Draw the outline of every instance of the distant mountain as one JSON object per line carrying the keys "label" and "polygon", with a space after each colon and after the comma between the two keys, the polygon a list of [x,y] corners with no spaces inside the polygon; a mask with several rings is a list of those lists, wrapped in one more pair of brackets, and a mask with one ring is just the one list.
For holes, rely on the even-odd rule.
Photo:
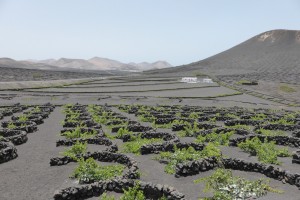
{"label": "distant mountain", "polygon": [[123,64],[124,66],[124,64],[118,61],[105,58],[95,57],[92,58],[88,60],[86,60],[90,63],[91,63],[99,69],[119,69]]}
{"label": "distant mountain", "polygon": [[0,58],[0,67],[15,68],[32,69],[52,70],[58,70],[59,68],[60,67],[53,66],[46,64],[42,63],[38,63],[27,61],[17,61],[10,58]]}
{"label": "distant mountain", "polygon": [[93,57],[93,58],[87,60],[81,59],[72,59],[62,58],[57,60],[53,59],[34,61],[36,63],[41,63],[58,67],[70,68],[75,69],[96,70],[106,70],[137,71],[142,71],[152,69],[160,69],[168,67],[172,67],[172,65],[165,61],[159,61],[151,63],[146,62],[138,63],[123,63],[115,60],[104,58],[97,57]]}
{"label": "distant mountain", "polygon": [[161,69],[165,68],[172,67],[172,65],[165,61],[157,61],[152,63],[144,62],[138,63],[134,63],[132,62],[128,64],[134,66],[136,66],[134,67],[140,68],[144,70],[157,69]]}
{"label": "distant mountain", "polygon": [[275,73],[282,74],[284,73],[288,76],[300,75],[300,31],[292,30],[271,30],[255,36],[244,42],[225,51],[205,59],[185,65],[159,70],[153,70],[146,73],[185,73],[200,72],[215,75],[237,74],[252,73],[260,74],[265,73]]}

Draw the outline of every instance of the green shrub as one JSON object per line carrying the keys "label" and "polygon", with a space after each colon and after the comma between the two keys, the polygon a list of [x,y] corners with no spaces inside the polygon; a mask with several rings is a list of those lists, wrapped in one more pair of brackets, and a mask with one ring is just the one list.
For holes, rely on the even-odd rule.
{"label": "green shrub", "polygon": [[279,130],[266,130],[262,128],[259,129],[255,131],[257,132],[257,133],[262,135],[269,136],[285,136],[288,135],[284,132]]}
{"label": "green shrub", "polygon": [[184,125],[184,130],[178,132],[178,135],[182,137],[190,137],[194,136],[194,134],[201,131],[201,130],[203,130],[198,127],[198,123],[196,121],[192,124],[188,122],[185,121],[184,123],[185,127]]}
{"label": "green shrub", "polygon": [[21,116],[20,114],[18,121],[24,122],[28,121],[28,116],[23,114]]}
{"label": "green shrub", "polygon": [[139,184],[137,184],[133,187],[128,188],[128,190],[124,190],[124,196],[123,194],[120,198],[120,200],[145,200],[146,198],[143,192],[140,188]]}
{"label": "green shrub", "polygon": [[271,124],[275,124],[290,125],[294,125],[295,123],[295,121],[291,121],[291,120],[285,118],[281,118],[281,119],[269,122]]}
{"label": "green shrub", "polygon": [[114,196],[110,196],[106,194],[108,193],[104,193],[100,196],[100,200],[115,200],[115,197]]}
{"label": "green shrub", "polygon": [[201,135],[197,136],[197,139],[194,141],[198,143],[210,142],[214,143],[218,145],[224,145],[228,146],[230,137],[234,134],[234,131],[226,132],[225,134],[223,131],[219,133],[213,132],[209,134],[207,134],[203,136]]}
{"label": "green shrub", "polygon": [[262,162],[263,163],[276,164],[280,164],[280,163],[277,159],[277,157],[285,157],[290,156],[290,153],[289,153],[287,148],[282,148],[280,149],[276,148],[275,142],[273,141],[269,142],[266,140],[262,143],[259,138],[255,137],[251,139],[248,139],[244,142],[239,143],[238,146],[240,148],[246,152],[250,153],[250,154],[255,156],[256,155],[258,156],[258,160]]}
{"label": "green shrub", "polygon": [[189,116],[188,118],[197,120],[199,117],[198,113],[194,112],[192,112]]}
{"label": "green shrub", "polygon": [[223,116],[227,117],[236,118],[234,119],[239,119],[239,116],[236,115],[231,113],[227,113]]}
{"label": "green shrub", "polygon": [[[129,187],[126,191],[124,188],[124,193],[120,198],[120,200],[146,200],[146,198],[143,191],[140,189],[140,185],[136,183],[134,187]],[[109,196],[105,193],[101,195],[100,200],[115,200],[114,196]],[[166,200],[166,197],[164,196],[158,199],[159,200]]]}
{"label": "green shrub", "polygon": [[41,110],[39,106],[34,107],[32,110],[29,111],[30,115],[32,113],[41,112]]}
{"label": "green shrub", "polygon": [[262,179],[251,181],[245,179],[240,177],[234,177],[231,170],[219,168],[220,169],[215,170],[213,174],[207,177],[198,179],[193,182],[196,183],[200,183],[205,182],[205,187],[204,192],[208,192],[213,191],[213,197],[209,198],[204,199],[221,200],[234,200],[251,199],[255,199],[266,195],[268,191],[272,192],[281,193],[281,191],[275,189],[269,186],[269,181]]}
{"label": "green shrub", "polygon": [[126,128],[120,128],[117,133],[116,137],[119,138],[120,138],[125,135],[132,135],[133,133],[134,132],[130,131]]}
{"label": "green shrub", "polygon": [[155,158],[156,160],[160,160],[164,159],[168,160],[168,164],[165,167],[165,172],[169,174],[174,174],[176,165],[180,163],[184,163],[189,161],[198,160],[201,158],[208,157],[216,157],[220,158],[221,156],[221,151],[214,144],[210,143],[208,143],[208,145],[201,151],[197,151],[192,147],[180,149],[179,150],[176,146],[174,152],[160,152],[160,155]]}
{"label": "green shrub", "polygon": [[82,158],[78,160],[78,164],[79,164],[75,169],[72,175],[72,177],[78,179],[80,183],[81,182],[90,182],[102,180],[107,180],[113,178],[117,176],[121,176],[123,171],[125,167],[126,166],[118,164],[116,165],[102,166],[98,164],[97,163],[93,158],[88,158],[86,161]]}
{"label": "green shrub", "polygon": [[143,114],[138,116],[138,119],[143,122],[154,122],[155,121],[155,117],[150,114],[150,112],[146,112]]}
{"label": "green shrub", "polygon": [[140,154],[140,150],[141,146],[148,144],[156,143],[158,142],[162,142],[162,139],[155,138],[149,139],[143,138],[143,139],[139,136],[137,137],[132,137],[132,141],[127,142],[123,144],[123,150],[125,153],[129,153]]}
{"label": "green shrub", "polygon": [[7,128],[10,129],[14,129],[18,127],[13,123],[13,122],[9,122]]}
{"label": "green shrub", "polygon": [[98,131],[94,130],[91,132],[81,132],[81,128],[83,127],[78,126],[73,130],[71,131],[67,131],[61,134],[61,135],[66,137],[67,139],[82,138],[89,138],[94,136],[97,135],[97,132]]}
{"label": "green shrub", "polygon": [[77,159],[76,155],[82,154],[86,153],[87,149],[87,143],[82,143],[78,141],[76,141],[76,143],[68,149],[67,149],[62,153],[64,156],[68,156],[76,160]]}

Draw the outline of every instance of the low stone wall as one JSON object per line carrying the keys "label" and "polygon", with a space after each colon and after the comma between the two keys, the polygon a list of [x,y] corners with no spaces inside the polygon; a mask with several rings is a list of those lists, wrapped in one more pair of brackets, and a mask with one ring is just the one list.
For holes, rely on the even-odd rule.
{"label": "low stone wall", "polygon": [[0,164],[16,158],[17,156],[18,158],[17,150],[13,144],[4,139],[1,139],[0,142]]}
{"label": "low stone wall", "polygon": [[143,155],[147,154],[158,153],[162,151],[174,151],[174,148],[175,146],[180,149],[191,147],[198,151],[204,150],[202,149],[206,146],[204,144],[192,143],[186,143],[178,142],[168,141],[161,144],[153,144],[143,145],[140,150],[141,154]]}
{"label": "low stone wall", "polygon": [[[219,126],[214,124],[204,123],[199,123],[198,126],[198,128],[207,130],[209,129],[218,128]],[[184,124],[174,124],[172,127],[172,131],[180,131],[185,129],[186,125]]]}
{"label": "low stone wall", "polygon": [[248,162],[244,160],[240,159],[228,158],[224,158],[218,161],[218,160],[212,157],[213,158],[208,158],[202,159],[195,161],[191,161],[184,164],[178,164],[176,167],[176,171],[175,176],[177,177],[184,176],[188,176],[198,174],[201,172],[210,170],[216,168],[214,167],[222,166],[227,169],[246,171],[251,172],[255,172],[263,174],[268,177],[281,181],[283,181],[296,186],[300,189],[300,174],[293,174],[281,168],[270,165],[260,163],[252,162]]}
{"label": "low stone wall", "polygon": [[[80,128],[80,132],[83,133],[87,132],[90,133],[96,132],[97,136],[100,137],[104,137],[105,135],[102,129],[88,128]],[[65,128],[61,130],[61,135],[63,136],[65,132],[71,131],[71,132],[75,131],[75,128]]]}
{"label": "low stone wall", "polygon": [[298,151],[294,151],[292,154],[292,163],[295,163],[300,164],[300,150],[296,150]]}
{"label": "low stone wall", "polygon": [[8,137],[5,138],[7,139],[13,143],[15,145],[20,145],[26,143],[28,140],[27,132],[25,131],[20,131],[20,134]]}
{"label": "low stone wall", "polygon": [[56,80],[40,81],[27,81],[9,82],[0,82],[0,90],[22,89],[40,88],[49,87],[55,87],[73,84],[79,84],[79,83],[91,81],[96,80],[101,80],[104,78],[98,78],[94,77],[96,78],[75,79]]}
{"label": "low stone wall", "polygon": [[120,137],[117,138],[119,139],[123,139],[123,142],[127,142],[131,140],[132,138],[132,136],[141,136],[139,137],[148,139],[157,138],[161,138],[165,141],[168,141],[179,142],[179,138],[174,134],[166,133],[168,132],[160,132],[151,131],[147,132],[144,132],[140,134],[139,133],[133,134],[126,134]]}
{"label": "low stone wall", "polygon": [[300,190],[300,174],[293,174],[281,168],[270,165],[260,163],[252,162],[248,162],[244,160],[240,159],[226,158],[228,159],[223,159],[222,162],[225,168],[230,169],[237,170],[260,173],[266,175],[266,176],[277,180],[286,182],[292,185],[296,185]]}
{"label": "low stone wall", "polygon": [[7,128],[10,123],[11,123],[16,126],[18,126],[13,130],[19,130],[26,131],[28,133],[32,133],[38,130],[37,128],[37,124],[35,122],[31,121],[22,122],[18,121],[3,121],[2,123],[2,127],[5,128]]}
{"label": "low stone wall", "polygon": [[293,137],[295,137],[300,138],[300,130],[298,130],[292,133]]}
{"label": "low stone wall", "polygon": [[119,129],[124,128],[125,128],[130,131],[135,132],[144,132],[149,131],[154,129],[152,127],[144,126],[143,126],[139,124],[132,124],[134,125],[129,124],[128,126],[120,126],[114,127],[112,128],[112,132],[118,132]]}
{"label": "low stone wall", "polygon": [[82,143],[88,142],[86,143],[91,144],[103,145],[108,146],[113,145],[112,141],[107,138],[99,136],[96,136],[92,138],[85,138],[69,139],[65,139],[56,141],[56,146],[71,146],[75,144],[78,141]]}
{"label": "low stone wall", "polygon": [[155,124],[168,124],[172,122],[177,118],[174,117],[170,117],[172,118],[156,118],[155,120]]}
{"label": "low stone wall", "polygon": [[[105,151],[99,151],[97,152],[92,152],[94,153],[87,152],[86,154],[76,156],[79,158],[84,158],[85,160],[89,158],[92,158],[101,162],[115,162],[121,164],[126,165],[128,169],[124,171],[122,177],[124,178],[135,179],[139,178],[138,167],[137,162],[135,161],[130,157],[126,155],[118,153],[113,153]],[[78,162],[75,160],[67,156],[63,156],[65,157],[59,157],[51,158],[50,161],[50,166],[56,166],[65,165],[71,162]],[[86,180],[85,183],[91,183],[92,180]]]}
{"label": "low stone wall", "polygon": [[177,164],[175,168],[175,177],[188,176],[198,174],[201,172],[207,171],[213,169],[219,165],[219,163],[217,159],[213,157],[209,158],[206,158],[195,161],[191,161],[184,164]]}
{"label": "low stone wall", "polygon": [[228,126],[243,125],[248,125],[255,126],[260,124],[264,122],[265,121],[259,120],[243,119],[239,120],[229,120],[224,122],[225,125]]}
{"label": "low stone wall", "polygon": [[261,129],[262,127],[262,129],[271,130],[277,130],[288,131],[292,131],[300,129],[300,125],[293,125],[277,124],[269,124],[265,125],[259,125],[255,127],[256,131],[257,129]]}
{"label": "low stone wall", "polygon": [[102,181],[96,182],[91,184],[75,187],[71,187],[55,192],[54,197],[55,200],[68,200],[72,199],[73,200],[85,199],[100,195],[107,191],[110,191],[118,193],[122,193],[124,189],[128,189],[130,187],[134,187],[135,184],[139,184],[140,188],[144,193],[147,199],[158,199],[164,196],[169,200],[183,200],[185,195],[181,193],[174,188],[166,185],[159,184],[155,184],[148,182],[129,180],[131,179],[112,179],[114,180]]}
{"label": "low stone wall", "polygon": [[262,142],[266,139],[266,140],[270,141],[274,141],[276,145],[281,145],[295,147],[300,147],[300,138],[293,137],[287,136],[273,136],[255,135],[250,135],[246,136],[228,140],[229,141],[229,145],[232,146],[236,146],[240,143],[246,141],[247,139],[251,139],[255,137],[259,138]]}
{"label": "low stone wall", "polygon": [[94,122],[95,121],[89,120],[84,120],[86,121],[70,122],[64,122],[63,128],[64,127],[65,128],[76,128],[78,126],[85,126],[91,128],[100,129],[103,127],[99,124]]}
{"label": "low stone wall", "polygon": [[[34,122],[38,125],[42,124],[43,123],[44,123],[43,119],[44,119],[42,115],[30,115],[32,116],[28,116],[28,118],[29,120]],[[18,121],[19,119],[19,117],[14,116],[13,115],[11,119],[14,121]]]}

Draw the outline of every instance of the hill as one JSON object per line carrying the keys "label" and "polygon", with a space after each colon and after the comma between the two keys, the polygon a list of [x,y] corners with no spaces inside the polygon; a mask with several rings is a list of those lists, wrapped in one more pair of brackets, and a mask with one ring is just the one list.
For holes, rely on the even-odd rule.
{"label": "hill", "polygon": [[197,72],[208,73],[206,74],[215,75],[252,74],[260,77],[267,76],[269,77],[268,73],[272,73],[271,77],[279,73],[282,81],[296,81],[300,74],[300,31],[288,30],[271,30],[273,31],[268,31],[255,36],[244,42],[225,51],[205,59],[185,65],[161,70],[153,70],[146,73],[172,73],[187,72],[191,74]]}

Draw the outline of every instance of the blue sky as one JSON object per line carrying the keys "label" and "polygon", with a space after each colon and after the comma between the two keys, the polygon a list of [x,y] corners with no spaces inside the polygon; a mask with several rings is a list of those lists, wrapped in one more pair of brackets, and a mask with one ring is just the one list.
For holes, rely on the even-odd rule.
{"label": "blue sky", "polygon": [[229,48],[259,33],[273,29],[287,29],[300,30],[300,0],[205,0],[78,0],[0,0],[0,57],[8,57],[19,60],[26,59],[41,59],[65,57],[70,58],[82,58],[86,59],[96,56],[114,59],[124,62],[135,62],[165,60],[174,65],[187,64],[211,56]]}

